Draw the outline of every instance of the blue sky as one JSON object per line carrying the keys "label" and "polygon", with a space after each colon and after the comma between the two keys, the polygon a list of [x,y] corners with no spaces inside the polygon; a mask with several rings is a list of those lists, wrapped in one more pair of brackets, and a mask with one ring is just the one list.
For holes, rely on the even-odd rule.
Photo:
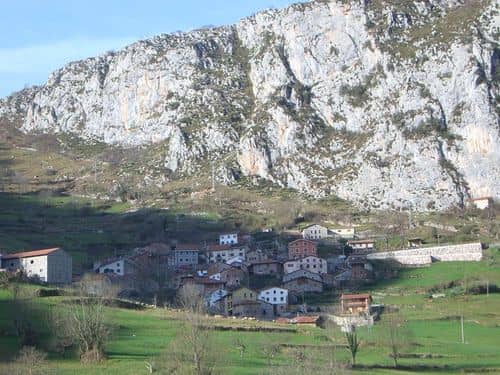
{"label": "blue sky", "polygon": [[118,49],[139,39],[143,39],[157,34],[178,31],[186,31],[208,25],[221,25],[233,23],[260,10],[272,7],[280,8],[297,1],[289,0],[136,0],[19,0],[12,1],[6,0],[1,3],[0,28],[0,98],[29,85],[44,83],[51,72],[68,62],[100,54],[112,49]]}

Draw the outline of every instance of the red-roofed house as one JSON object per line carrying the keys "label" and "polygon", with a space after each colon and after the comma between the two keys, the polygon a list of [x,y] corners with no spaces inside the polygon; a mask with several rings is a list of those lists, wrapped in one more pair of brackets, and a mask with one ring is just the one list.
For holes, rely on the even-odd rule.
{"label": "red-roofed house", "polygon": [[15,271],[19,270],[29,277],[37,277],[43,282],[54,284],[70,284],[72,280],[72,258],[65,251],[60,248],[51,248],[40,250],[23,252],[11,254],[6,254],[0,257],[1,268],[4,268],[10,271]]}

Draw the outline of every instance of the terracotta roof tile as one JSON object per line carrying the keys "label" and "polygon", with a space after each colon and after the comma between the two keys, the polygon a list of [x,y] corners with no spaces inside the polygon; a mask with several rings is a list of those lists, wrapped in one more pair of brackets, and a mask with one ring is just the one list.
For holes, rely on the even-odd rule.
{"label": "terracotta roof tile", "polygon": [[3,255],[1,259],[16,259],[21,258],[34,257],[48,255],[51,253],[61,249],[62,248],[49,248],[51,249],[46,249],[30,251],[16,253]]}
{"label": "terracotta roof tile", "polygon": [[342,300],[359,299],[363,298],[364,299],[368,298],[369,300],[371,297],[371,295],[366,293],[364,294],[342,294],[341,297]]}

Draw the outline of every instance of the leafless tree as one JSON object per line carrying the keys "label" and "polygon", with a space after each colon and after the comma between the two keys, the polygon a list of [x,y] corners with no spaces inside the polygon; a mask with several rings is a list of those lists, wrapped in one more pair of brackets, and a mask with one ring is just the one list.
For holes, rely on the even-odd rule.
{"label": "leafless tree", "polygon": [[279,354],[280,350],[280,346],[277,344],[273,342],[268,339],[263,345],[261,350],[263,355],[265,356],[268,366],[272,366],[273,363],[272,363],[276,356]]}
{"label": "leafless tree", "polygon": [[382,334],[381,336],[382,342],[390,351],[390,355],[394,362],[394,366],[397,367],[399,358],[404,350],[409,347],[410,341],[410,332],[405,323],[403,316],[398,312],[392,312],[394,313],[384,314],[381,324],[382,326]]}
{"label": "leafless tree", "polygon": [[38,350],[34,347],[28,346],[24,346],[21,350],[17,358],[12,374],[27,375],[38,375],[47,374],[47,368],[46,353]]}
{"label": "leafless tree", "polygon": [[178,337],[173,341],[171,345],[164,365],[168,367],[164,371],[170,374],[181,374],[212,375],[217,373],[215,370],[216,361],[211,331],[204,315],[205,311],[205,302],[203,296],[195,286],[191,285],[185,285],[180,290],[178,296],[178,303],[183,311],[184,326]]}
{"label": "leafless tree", "polygon": [[247,348],[243,341],[239,338],[237,338],[233,341],[233,345],[235,349],[239,352],[240,356],[240,358],[243,358]]}
{"label": "leafless tree", "polygon": [[115,297],[114,293],[112,288],[99,294],[93,294],[89,292],[93,289],[89,286],[90,278],[83,278],[77,290],[78,297],[70,304],[67,314],[54,319],[61,328],[61,338],[65,343],[65,345],[72,341],[79,348],[81,361],[87,363],[98,362],[104,359],[104,347],[109,335],[109,330],[105,320],[105,307],[109,300]]}

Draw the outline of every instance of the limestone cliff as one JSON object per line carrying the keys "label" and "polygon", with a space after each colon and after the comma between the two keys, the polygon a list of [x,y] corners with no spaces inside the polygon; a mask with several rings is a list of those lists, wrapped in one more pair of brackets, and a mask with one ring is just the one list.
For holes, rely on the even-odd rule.
{"label": "limestone cliff", "polygon": [[111,144],[130,146],[156,143],[165,149],[165,166],[178,176],[205,172],[207,162],[217,165],[218,178],[228,184],[240,175],[257,176],[314,196],[334,194],[365,207],[409,207],[420,210],[445,208],[462,203],[468,196],[489,195],[500,198],[499,83],[500,79],[499,4],[494,0],[442,1],[318,1],[258,13],[232,26],[159,36],[133,44],[120,51],[69,64],[51,75],[45,85],[29,89],[0,101],[0,116],[11,121],[18,121],[23,132],[71,133],[86,140],[96,139]]}

